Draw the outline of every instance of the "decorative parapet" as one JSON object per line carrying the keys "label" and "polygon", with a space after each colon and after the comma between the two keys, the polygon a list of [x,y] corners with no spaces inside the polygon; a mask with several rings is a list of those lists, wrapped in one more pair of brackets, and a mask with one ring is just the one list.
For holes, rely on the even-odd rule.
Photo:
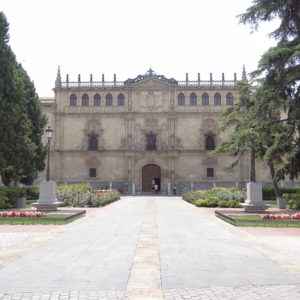
{"label": "decorative parapet", "polygon": [[222,80],[214,80],[211,72],[209,80],[201,80],[199,72],[196,80],[190,80],[187,72],[186,75],[186,79],[182,81],[175,80],[174,78],[167,78],[163,75],[159,75],[155,73],[151,68],[143,75],[139,75],[132,79],[128,79],[124,81],[117,81],[117,77],[115,73],[112,81],[106,81],[103,73],[100,81],[94,81],[91,73],[89,81],[82,81],[79,73],[77,81],[70,81],[68,73],[66,76],[66,80],[64,81],[61,80],[60,70],[58,70],[58,75],[56,80],[55,89],[72,89],[111,88],[122,88],[126,89],[136,85],[144,81],[153,79],[164,83],[171,86],[175,86],[179,88],[204,88],[208,89],[219,88],[236,88],[237,84],[237,76],[234,72],[234,80],[225,80],[225,76],[222,72]]}

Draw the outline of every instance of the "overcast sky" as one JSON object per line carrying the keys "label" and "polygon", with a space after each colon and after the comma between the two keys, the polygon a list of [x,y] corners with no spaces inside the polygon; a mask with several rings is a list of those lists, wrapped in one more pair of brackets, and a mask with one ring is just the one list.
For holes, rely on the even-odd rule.
{"label": "overcast sky", "polygon": [[239,25],[237,16],[251,4],[251,0],[111,0],[25,0],[1,0],[0,10],[5,13],[10,24],[10,43],[14,52],[33,80],[40,96],[52,96],[57,67],[59,64],[64,78],[66,73],[70,73],[70,80],[77,78],[77,74],[81,72],[82,80],[88,79],[90,73],[94,73],[94,80],[101,78],[101,73],[105,73],[105,79],[112,80],[113,73],[117,73],[117,79],[122,80],[144,73],[151,67],[158,73],[181,80],[185,79],[185,72],[189,73],[190,79],[196,78],[198,71],[203,79],[208,79],[211,71],[217,79],[223,71],[228,79],[232,79],[234,71],[240,75],[244,63],[249,71],[254,70],[262,53],[275,43],[266,34],[272,30],[271,24],[267,24],[252,35],[249,26]]}

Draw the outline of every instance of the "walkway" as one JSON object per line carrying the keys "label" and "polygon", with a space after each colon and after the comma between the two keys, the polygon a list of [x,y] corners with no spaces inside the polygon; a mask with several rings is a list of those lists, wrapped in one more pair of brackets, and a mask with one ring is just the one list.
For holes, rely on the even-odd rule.
{"label": "walkway", "polygon": [[161,300],[199,299],[230,300],[281,299],[300,300],[300,260],[298,250],[300,246],[299,229],[243,229],[233,227],[215,218],[212,210],[193,207],[177,197],[157,197],[125,197],[121,200],[106,207],[89,211],[88,216],[66,226],[43,226],[32,236],[26,233],[30,227],[10,226],[0,227],[0,300],[53,299],[83,299],[106,299],[143,300],[150,299]]}

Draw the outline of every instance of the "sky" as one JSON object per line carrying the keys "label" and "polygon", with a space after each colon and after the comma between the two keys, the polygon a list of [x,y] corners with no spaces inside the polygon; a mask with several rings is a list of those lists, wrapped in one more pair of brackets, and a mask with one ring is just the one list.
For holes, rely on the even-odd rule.
{"label": "sky", "polygon": [[53,97],[53,88],[58,66],[60,64],[63,80],[68,72],[71,80],[76,80],[80,72],[82,81],[90,79],[88,74],[92,73],[94,80],[100,80],[103,72],[106,80],[113,80],[113,74],[117,73],[117,80],[125,80],[144,73],[151,67],[157,73],[180,80],[185,80],[185,73],[189,73],[189,79],[196,79],[199,71],[203,80],[208,79],[211,71],[217,80],[224,71],[226,79],[231,80],[235,71],[240,77],[244,63],[248,72],[255,69],[261,56],[275,42],[268,36],[275,24],[264,24],[257,32],[251,33],[251,27],[240,24],[237,15],[244,12],[251,5],[252,0],[127,0],[25,0],[0,0],[0,10],[4,12],[10,25],[10,44],[17,57],[33,81],[40,97]]}

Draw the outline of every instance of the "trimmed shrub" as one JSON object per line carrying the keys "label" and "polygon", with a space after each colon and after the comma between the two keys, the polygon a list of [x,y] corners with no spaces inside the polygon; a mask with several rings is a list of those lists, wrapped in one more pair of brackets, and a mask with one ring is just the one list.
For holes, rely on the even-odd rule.
{"label": "trimmed shrub", "polygon": [[117,191],[108,191],[106,193],[96,197],[92,202],[92,206],[98,207],[107,205],[120,199],[120,193]]}
{"label": "trimmed shrub", "polygon": [[28,187],[24,188],[26,189],[26,199],[33,200],[38,200],[39,198],[39,188],[36,186],[31,186],[33,187]]}
{"label": "trimmed shrub", "polygon": [[227,200],[229,201],[224,200],[220,200],[218,203],[218,207],[223,208],[240,208],[241,206],[239,201],[235,200]]}
{"label": "trimmed shrub", "polygon": [[3,191],[0,191],[0,209],[5,209],[12,208],[12,206],[9,200],[9,199]]}
{"label": "trimmed shrub", "polygon": [[204,195],[205,197],[205,192],[207,191],[191,191],[193,192],[188,192],[183,194],[182,196],[184,200],[191,203],[196,200],[203,198]]}
{"label": "trimmed shrub", "polygon": [[300,208],[300,194],[296,193],[292,194],[283,194],[283,196],[287,203],[289,208],[292,209],[299,210]]}
{"label": "trimmed shrub", "polygon": [[64,203],[64,206],[82,207],[88,205],[89,202],[90,204],[92,191],[90,185],[87,183],[79,183],[75,184],[62,184],[58,185],[57,192],[57,196],[59,200],[60,201]]}
{"label": "trimmed shrub", "polygon": [[236,188],[212,188],[214,189],[189,192],[184,194],[183,197],[184,200],[193,204],[199,207],[229,207],[233,208],[240,207],[240,202],[243,202],[245,197],[244,192]]}
{"label": "trimmed shrub", "polygon": [[[276,198],[275,192],[273,187],[263,187],[263,200],[275,200]],[[281,190],[283,194],[296,194],[294,193],[300,194],[300,188],[282,188]]]}
{"label": "trimmed shrub", "polygon": [[25,188],[17,187],[1,187],[0,190],[0,208],[3,209],[13,208],[16,207],[17,199],[21,198],[26,196],[26,192]]}

